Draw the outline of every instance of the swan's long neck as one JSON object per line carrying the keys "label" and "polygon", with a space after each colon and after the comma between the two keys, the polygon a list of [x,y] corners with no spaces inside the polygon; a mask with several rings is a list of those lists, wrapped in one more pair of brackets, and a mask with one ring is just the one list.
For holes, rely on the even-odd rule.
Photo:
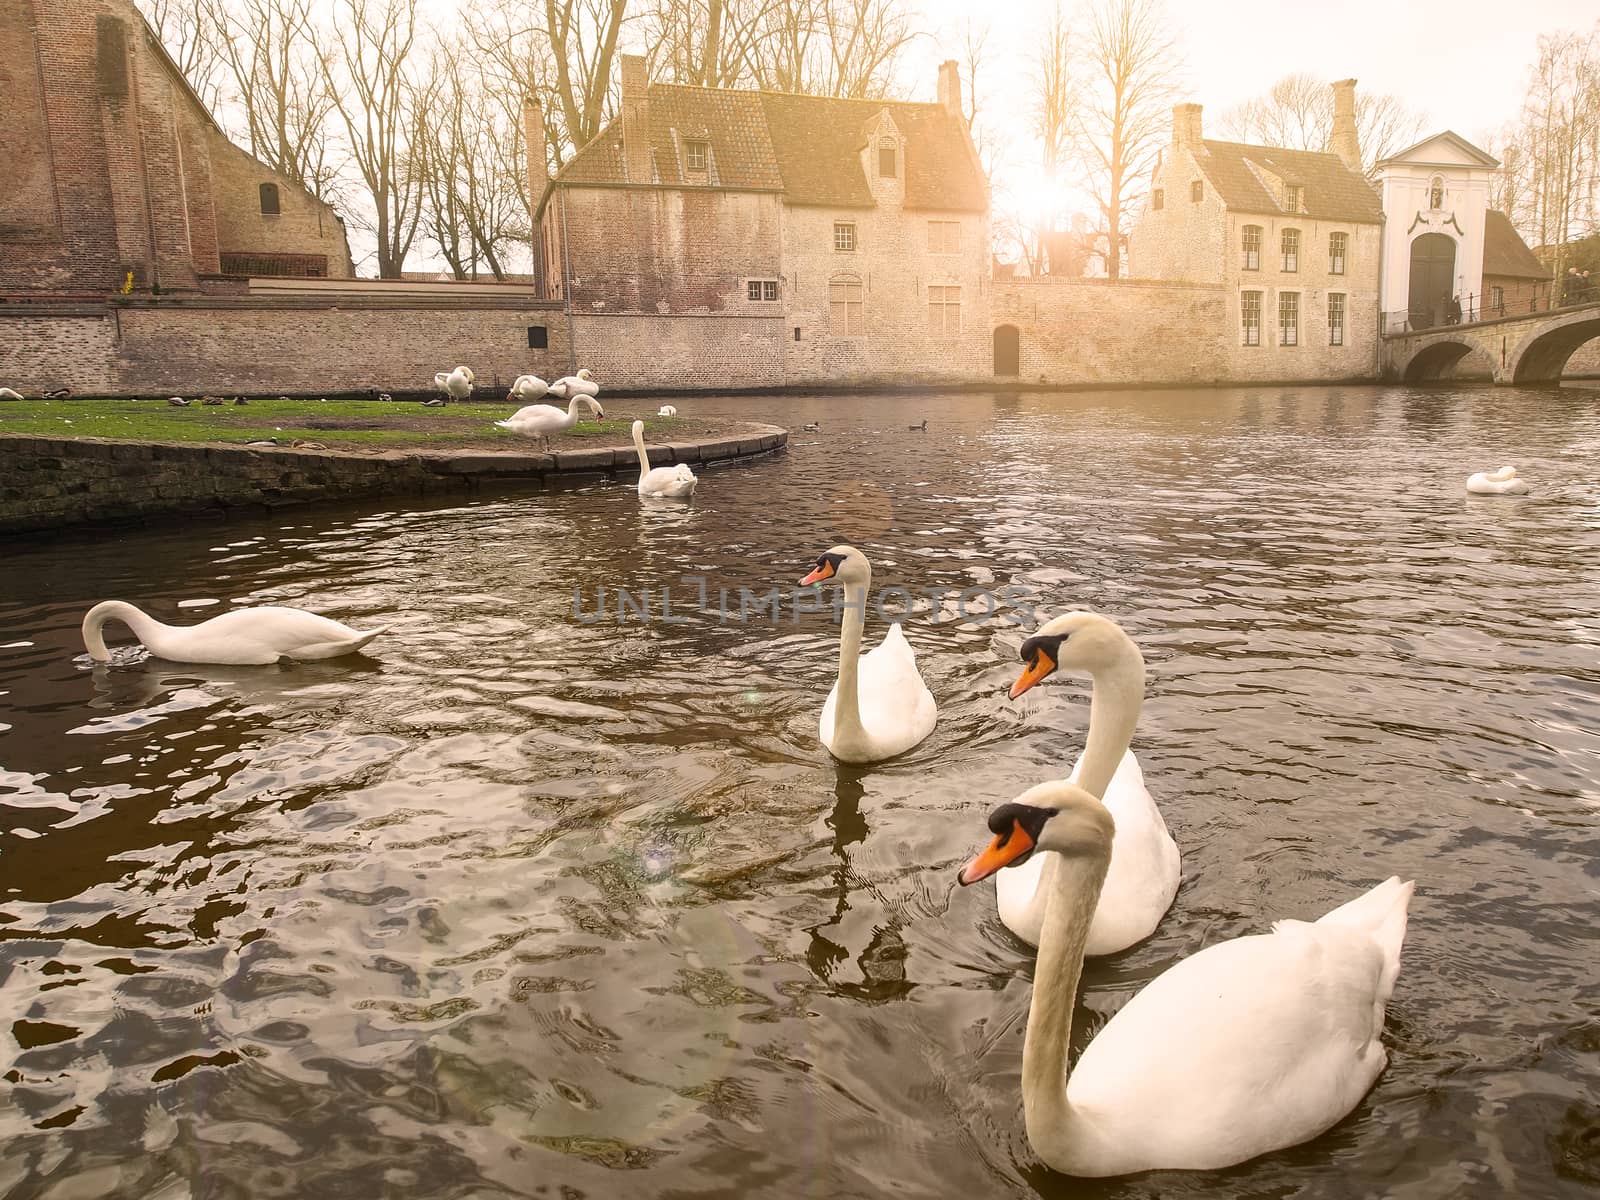
{"label": "swan's long neck", "polygon": [[[640,481],[642,482],[651,469],[649,463],[646,447],[641,429],[635,429],[632,435],[639,462],[640,474]],[[573,407],[579,403],[578,399],[573,400]]]}
{"label": "swan's long neck", "polygon": [[1144,689],[1144,662],[1132,640],[1126,640],[1123,654],[1111,666],[1094,672],[1089,729],[1077,781],[1080,786],[1098,798],[1102,798],[1131,742],[1142,704]]}
{"label": "swan's long neck", "polygon": [[1040,884],[1050,888],[1034,973],[1034,983],[1024,1045],[1022,1083],[1026,1130],[1031,1144],[1047,1163],[1064,1171],[1070,1159],[1072,1112],[1066,1089],[1068,1056],[1074,1007],[1088,933],[1109,862],[1109,841],[1101,852],[1062,860],[1051,877]]}
{"label": "swan's long neck", "polygon": [[841,624],[838,671],[838,688],[834,715],[836,732],[850,731],[863,736],[865,732],[859,708],[858,672],[861,645],[863,638],[865,609],[870,587],[870,573],[864,582],[845,585],[845,609]]}
{"label": "swan's long neck", "polygon": [[150,647],[152,637],[158,639],[172,628],[149,616],[130,604],[118,601],[106,601],[97,604],[87,613],[82,623],[82,636],[89,655],[95,661],[106,662],[111,659],[103,637],[103,627],[110,621],[120,621],[131,629],[140,642]]}

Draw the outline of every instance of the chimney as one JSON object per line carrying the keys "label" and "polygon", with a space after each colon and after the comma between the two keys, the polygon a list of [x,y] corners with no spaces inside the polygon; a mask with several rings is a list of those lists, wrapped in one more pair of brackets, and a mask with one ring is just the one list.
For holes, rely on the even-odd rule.
{"label": "chimney", "polygon": [[1173,131],[1173,146],[1185,146],[1196,152],[1200,151],[1203,136],[1202,129],[1202,105],[1193,103],[1182,103],[1174,106],[1172,119]]}
{"label": "chimney", "polygon": [[1331,148],[1351,171],[1362,172],[1362,161],[1355,115],[1355,95],[1356,79],[1346,79],[1334,82],[1331,86],[1333,97],[1333,116]]}
{"label": "chimney", "polygon": [[646,57],[626,54],[620,56],[621,76],[623,159],[626,180],[631,183],[653,183],[648,94],[649,83]]}
{"label": "chimney", "polygon": [[952,59],[942,62],[938,69],[937,102],[957,119],[965,123],[959,65],[956,60]]}
{"label": "chimney", "polygon": [[549,181],[542,105],[538,99],[530,96],[524,98],[522,116],[525,145],[527,183],[531,207],[536,207]]}

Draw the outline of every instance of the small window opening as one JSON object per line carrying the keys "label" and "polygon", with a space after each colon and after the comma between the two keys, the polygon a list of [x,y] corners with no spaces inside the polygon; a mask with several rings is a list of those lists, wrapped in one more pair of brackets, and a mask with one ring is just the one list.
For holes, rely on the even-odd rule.
{"label": "small window opening", "polygon": [[894,141],[886,139],[880,142],[879,153],[879,175],[884,178],[897,178],[897,147]]}
{"label": "small window opening", "polygon": [[260,210],[262,215],[280,215],[280,199],[278,186],[273,183],[262,183],[259,187],[259,194]]}
{"label": "small window opening", "polygon": [[540,325],[532,325],[527,328],[527,343],[529,348],[538,349],[548,349],[548,327]]}

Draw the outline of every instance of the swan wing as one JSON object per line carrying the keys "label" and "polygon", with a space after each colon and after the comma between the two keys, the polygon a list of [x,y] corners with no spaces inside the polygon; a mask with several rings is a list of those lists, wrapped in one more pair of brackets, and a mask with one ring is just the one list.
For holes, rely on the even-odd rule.
{"label": "swan wing", "polygon": [[861,658],[858,670],[858,699],[863,726],[872,742],[885,752],[880,757],[889,757],[917,745],[931,733],[937,721],[936,702],[920,674],[914,652],[899,622],[893,624],[881,643]]}
{"label": "swan wing", "polygon": [[191,627],[168,627],[149,647],[153,654],[174,661],[231,665],[265,665],[283,658],[323,658],[349,652],[365,644],[383,630],[364,632],[325,617],[290,607],[265,606],[229,612]]}
{"label": "swan wing", "polygon": [[684,498],[692,496],[698,481],[690,469],[685,465],[653,468],[640,479],[638,489],[640,495],[673,498]]}
{"label": "swan wing", "polygon": [[1214,1169],[1307,1140],[1342,1120],[1366,1094],[1387,1061],[1381,1038],[1384,1003],[1398,968],[1398,948],[1412,887],[1395,879],[1380,885],[1361,900],[1384,911],[1375,931],[1352,920],[1280,921],[1270,934],[1248,936],[1213,945],[1164,972],[1125,1005],[1090,1043],[1067,1081],[1068,1099],[1074,1110],[1072,1159],[1088,1174],[1116,1174],[1155,1168]]}

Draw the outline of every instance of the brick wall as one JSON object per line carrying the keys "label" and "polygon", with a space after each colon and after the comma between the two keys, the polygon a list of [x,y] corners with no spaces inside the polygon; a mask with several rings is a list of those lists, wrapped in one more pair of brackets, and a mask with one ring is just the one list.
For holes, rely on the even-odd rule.
{"label": "brick wall", "polygon": [[[336,296],[331,298],[209,299],[136,303],[31,313],[0,309],[0,377],[19,390],[35,393],[64,385],[81,394],[246,393],[330,394],[430,389],[434,373],[464,363],[474,368],[479,388],[501,397],[517,375],[532,372],[549,379],[567,373],[566,324],[559,308],[507,301],[410,304]],[[549,346],[541,350],[528,348],[528,327],[545,326]]]}
{"label": "brick wall", "polygon": [[[211,188],[215,198],[216,248],[220,253],[262,253],[326,255],[328,278],[345,279],[355,277],[345,227],[333,208],[240,149],[215,129],[206,128]],[[280,212],[275,216],[261,213],[260,184],[271,183],[277,186]]]}
{"label": "brick wall", "polygon": [[1226,353],[1221,343],[1228,292],[1220,285],[1054,278],[1000,282],[995,285],[994,320],[997,326],[1012,325],[1019,331],[1020,367],[1017,382],[1035,385],[1208,384],[1226,380]]}
{"label": "brick wall", "polygon": [[[654,316],[638,314],[590,314],[574,317],[577,366],[588,368],[605,387],[655,391],[778,388],[785,386],[783,337],[787,328],[783,317]],[[556,374],[566,374],[565,359]]]}

